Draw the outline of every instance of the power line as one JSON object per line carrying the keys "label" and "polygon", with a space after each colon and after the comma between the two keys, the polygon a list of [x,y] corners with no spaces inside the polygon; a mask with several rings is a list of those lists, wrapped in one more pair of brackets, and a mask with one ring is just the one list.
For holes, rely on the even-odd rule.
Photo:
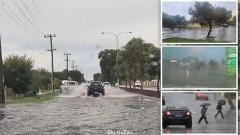
{"label": "power line", "polygon": [[56,66],[55,70],[59,69],[60,65],[62,65],[65,61],[64,60],[62,61]]}
{"label": "power line", "polygon": [[[33,4],[40,16],[43,21],[51,32],[52,32],[52,30],[50,26],[47,22],[43,15],[42,14],[36,3],[35,4],[34,0],[32,0]],[[59,40],[58,39],[57,37],[56,40],[57,42],[58,40],[58,44],[62,47],[64,51],[62,52],[68,52],[68,50],[64,47],[63,43]]]}
{"label": "power line", "polygon": [[[48,31],[44,29],[46,28],[39,26],[41,25],[36,22],[38,22],[36,18],[26,4],[21,0],[20,1],[22,5],[22,6],[19,6],[17,2],[15,0],[11,0],[12,4],[16,7],[27,20],[35,30],[37,33],[42,34],[44,33],[43,32]],[[5,6],[9,9],[7,12],[1,5],[1,7],[13,20],[29,34],[29,32],[31,36],[34,37],[35,40],[39,40],[41,42],[46,42],[48,41],[43,41],[32,31],[30,27],[28,27],[18,15],[6,4]],[[50,29],[51,29],[47,22],[44,18],[36,4],[33,0],[32,1],[35,7],[39,13],[42,19],[48,27]],[[62,41],[61,43],[58,39],[55,41],[59,42],[56,44],[60,46],[64,49],[58,49],[57,52],[60,51],[65,52],[66,48],[63,46]],[[52,54],[53,50],[56,50],[56,48],[52,43],[52,38],[50,38],[51,42],[51,52]],[[26,12],[30,15],[28,15],[20,8],[22,7],[24,7]],[[44,53],[45,51],[34,57],[34,59],[38,57]],[[10,11],[14,16],[11,15],[8,11]],[[44,45],[46,44],[44,43],[43,43]],[[63,54],[59,55],[62,56],[62,55]],[[53,57],[52,60],[53,62]],[[15,19],[16,18],[18,19]],[[32,36],[33,35],[35,36]]]}
{"label": "power line", "polygon": [[15,1],[16,0],[11,0],[12,2],[15,6],[16,8],[17,6],[17,8],[23,15],[30,23],[36,31],[37,32],[40,34],[44,35],[45,34],[41,32],[33,23],[27,16],[24,12]]}
{"label": "power line", "polygon": [[[31,11],[28,7],[26,3],[25,5],[25,2],[22,0],[20,0],[21,3],[32,19],[42,33],[49,33],[48,32],[43,26],[41,30],[41,25],[40,27],[41,23],[40,25],[37,20]],[[42,32],[42,31],[43,31],[44,32]]]}
{"label": "power line", "polygon": [[[40,45],[45,48],[45,46],[41,43],[39,42],[42,42],[40,38],[25,24],[15,13],[8,5],[4,4],[13,15],[12,15],[2,6],[0,6],[5,13],[14,21],[27,33],[33,37],[34,39],[38,41]],[[17,19],[14,18],[16,17]],[[29,30],[26,30],[27,29]]]}
{"label": "power line", "polygon": [[36,3],[35,4],[34,0],[32,0],[34,6],[42,19],[50,31],[51,33],[52,31],[51,27],[50,27],[45,19],[42,14]]}
{"label": "power line", "polygon": [[42,52],[35,56],[34,56],[30,58],[36,59],[37,58],[46,52],[48,51],[46,50]]}

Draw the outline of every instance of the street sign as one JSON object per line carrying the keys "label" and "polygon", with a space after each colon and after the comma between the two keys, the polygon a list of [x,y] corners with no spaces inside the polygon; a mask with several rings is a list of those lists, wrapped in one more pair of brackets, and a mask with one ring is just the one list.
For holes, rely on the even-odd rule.
{"label": "street sign", "polygon": [[226,63],[226,68],[227,68],[226,70],[228,75],[231,75],[236,74],[236,48],[234,47],[226,47],[225,52],[226,50],[225,55],[226,53],[225,57]]}

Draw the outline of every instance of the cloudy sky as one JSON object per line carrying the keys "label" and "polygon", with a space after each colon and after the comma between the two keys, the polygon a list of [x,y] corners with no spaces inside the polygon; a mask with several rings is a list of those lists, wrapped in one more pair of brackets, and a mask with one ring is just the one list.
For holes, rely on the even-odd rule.
{"label": "cloudy sky", "polygon": [[[41,67],[51,71],[51,58],[50,52],[45,50],[50,49],[50,45],[49,38],[44,38],[44,34],[54,33],[57,35],[53,39],[53,46],[57,49],[54,53],[54,71],[63,71],[66,67],[65,57],[63,54],[67,52],[71,53],[70,60],[74,61],[80,71],[84,73],[86,79],[91,79],[94,73],[100,72],[100,69],[98,55],[99,51],[106,49],[116,49],[116,42],[113,35],[102,35],[101,32],[112,32],[117,34],[121,32],[125,32],[130,31],[134,33],[130,34],[124,34],[119,37],[119,45],[120,47],[124,45],[133,37],[141,37],[146,41],[154,44],[158,47],[158,30],[159,8],[158,10],[159,0],[0,0],[0,19],[2,39],[2,46],[3,58],[11,54],[26,55],[35,59],[34,68],[39,68]],[[68,68],[71,69],[71,62]]]}

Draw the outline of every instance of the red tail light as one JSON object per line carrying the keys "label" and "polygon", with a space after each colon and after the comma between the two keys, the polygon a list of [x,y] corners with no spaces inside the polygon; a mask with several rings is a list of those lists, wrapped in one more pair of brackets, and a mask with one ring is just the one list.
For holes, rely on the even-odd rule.
{"label": "red tail light", "polygon": [[168,116],[172,114],[169,112],[167,112],[166,115],[168,115]]}
{"label": "red tail light", "polygon": [[186,113],[188,117],[189,116],[192,114],[189,112]]}

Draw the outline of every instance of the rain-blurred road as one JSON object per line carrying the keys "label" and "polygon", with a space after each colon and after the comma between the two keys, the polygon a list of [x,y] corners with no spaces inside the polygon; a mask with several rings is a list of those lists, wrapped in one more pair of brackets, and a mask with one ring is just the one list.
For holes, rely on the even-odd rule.
{"label": "rain-blurred road", "polygon": [[[217,118],[214,117],[217,112],[216,108],[218,99],[221,99],[221,97],[215,95],[215,98],[213,93],[209,93],[209,99],[208,101],[204,100],[196,100],[195,98],[195,94],[191,93],[163,93],[164,98],[165,97],[166,101],[166,105],[163,106],[163,110],[168,106],[187,106],[192,112],[192,129],[185,128],[185,126],[168,126],[168,128],[163,128],[163,133],[214,133],[216,134],[221,133],[225,133],[227,134],[232,133],[236,133],[236,109],[230,109],[228,102],[223,107],[222,111],[225,118],[223,120],[220,115],[220,113]],[[198,125],[198,121],[201,115],[200,113],[201,109],[200,104],[202,104],[203,103],[209,103],[212,105],[208,107],[207,116],[207,117],[209,124],[206,124],[204,120],[199,124]]]}
{"label": "rain-blurred road", "polygon": [[227,73],[223,70],[205,70],[183,69],[174,67],[164,66],[163,67],[163,88],[236,88],[236,76],[234,75],[227,75]]}
{"label": "rain-blurred road", "polygon": [[79,86],[79,88],[70,95],[62,95],[51,101],[40,104],[15,104],[2,106],[0,110],[0,131],[1,135],[9,135],[14,134],[23,135],[64,135],[68,134],[75,135],[100,135],[113,134],[118,132],[140,135],[148,134],[155,135],[160,135],[160,101],[156,98],[151,98],[125,92],[121,90],[111,87],[106,88],[106,96],[94,97],[86,97],[86,86]]}

